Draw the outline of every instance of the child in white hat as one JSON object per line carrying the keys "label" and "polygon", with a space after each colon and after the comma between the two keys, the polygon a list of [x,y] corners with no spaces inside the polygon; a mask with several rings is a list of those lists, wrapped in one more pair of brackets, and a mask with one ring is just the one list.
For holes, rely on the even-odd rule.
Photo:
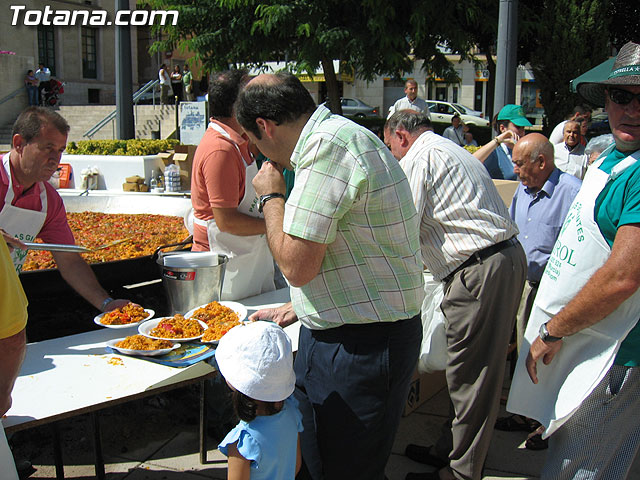
{"label": "child in white hat", "polygon": [[293,480],[300,469],[301,459],[298,432],[302,431],[302,418],[292,394],[295,386],[291,340],[280,326],[270,322],[258,321],[232,328],[220,341],[215,355],[219,370],[233,391],[232,403],[240,421],[227,435],[217,448],[228,457],[228,478],[248,480],[268,479],[273,480]]}

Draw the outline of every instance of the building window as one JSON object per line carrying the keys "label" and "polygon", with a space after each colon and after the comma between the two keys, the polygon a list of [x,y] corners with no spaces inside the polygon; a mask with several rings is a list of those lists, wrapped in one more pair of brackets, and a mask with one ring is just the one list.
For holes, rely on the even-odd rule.
{"label": "building window", "polygon": [[97,79],[97,29],[84,27],[82,29],[82,54],[83,76],[85,78]]}
{"label": "building window", "polygon": [[38,42],[38,63],[42,63],[46,67],[50,69],[52,75],[56,76],[55,53],[55,39],[53,26],[41,26],[43,25],[37,27]]}

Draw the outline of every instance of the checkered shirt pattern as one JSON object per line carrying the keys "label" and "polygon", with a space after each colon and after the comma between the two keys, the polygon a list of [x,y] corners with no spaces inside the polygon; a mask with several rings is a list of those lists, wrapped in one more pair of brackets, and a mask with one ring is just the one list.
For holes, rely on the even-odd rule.
{"label": "checkered shirt pattern", "polygon": [[295,185],[286,204],[283,229],[284,233],[328,246],[318,275],[304,287],[290,289],[295,312],[304,325],[312,329],[325,329],[347,324],[396,321],[413,317],[419,313],[423,297],[422,272],[419,249],[418,219],[407,180],[399,165],[382,142],[370,131],[340,116],[333,115],[322,105],[314,112],[301,133],[291,159],[296,174]]}

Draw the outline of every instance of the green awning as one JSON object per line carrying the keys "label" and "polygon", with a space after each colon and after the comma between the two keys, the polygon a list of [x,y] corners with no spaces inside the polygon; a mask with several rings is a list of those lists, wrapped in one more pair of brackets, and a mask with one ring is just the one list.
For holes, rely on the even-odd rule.
{"label": "green awning", "polygon": [[606,80],[611,71],[616,57],[612,57],[599,65],[589,70],[581,75],[570,81],[570,87],[572,92],[576,93],[577,91],[576,87],[581,83],[594,82],[598,82]]}

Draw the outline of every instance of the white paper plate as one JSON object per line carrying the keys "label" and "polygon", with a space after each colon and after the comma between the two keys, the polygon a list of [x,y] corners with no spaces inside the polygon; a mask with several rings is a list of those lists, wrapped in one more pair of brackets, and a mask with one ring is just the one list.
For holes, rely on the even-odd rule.
{"label": "white paper plate", "polygon": [[[231,301],[219,301],[218,303],[233,310],[238,316],[238,319],[241,323],[247,316],[248,311],[246,307],[240,303]],[[209,304],[203,304],[187,312],[184,316],[186,318],[190,318],[195,312],[197,310],[204,307]]]}
{"label": "white paper plate", "polygon": [[[162,317],[155,319],[144,322],[138,326],[138,331],[139,333],[149,338],[165,340],[186,342],[200,339],[204,334],[204,333],[198,336],[186,338],[175,338],[159,337],[151,335],[150,333],[162,320],[167,319],[174,318],[172,317]],[[207,327],[206,323],[198,320],[201,326],[206,330]]]}
{"label": "white paper plate", "polygon": [[150,309],[144,309],[145,312],[149,314],[146,318],[138,322],[131,323],[119,325],[108,325],[101,323],[101,320],[107,312],[105,312],[94,317],[94,323],[102,327],[108,328],[119,329],[134,327],[139,325],[151,319],[155,315],[155,311]]}
{"label": "white paper plate", "polygon": [[126,337],[123,338],[115,339],[106,342],[107,346],[123,354],[129,355],[148,356],[160,356],[168,353],[180,347],[180,343],[174,343],[172,347],[163,349],[153,350],[138,350],[122,348],[116,346],[117,343],[125,339]]}

